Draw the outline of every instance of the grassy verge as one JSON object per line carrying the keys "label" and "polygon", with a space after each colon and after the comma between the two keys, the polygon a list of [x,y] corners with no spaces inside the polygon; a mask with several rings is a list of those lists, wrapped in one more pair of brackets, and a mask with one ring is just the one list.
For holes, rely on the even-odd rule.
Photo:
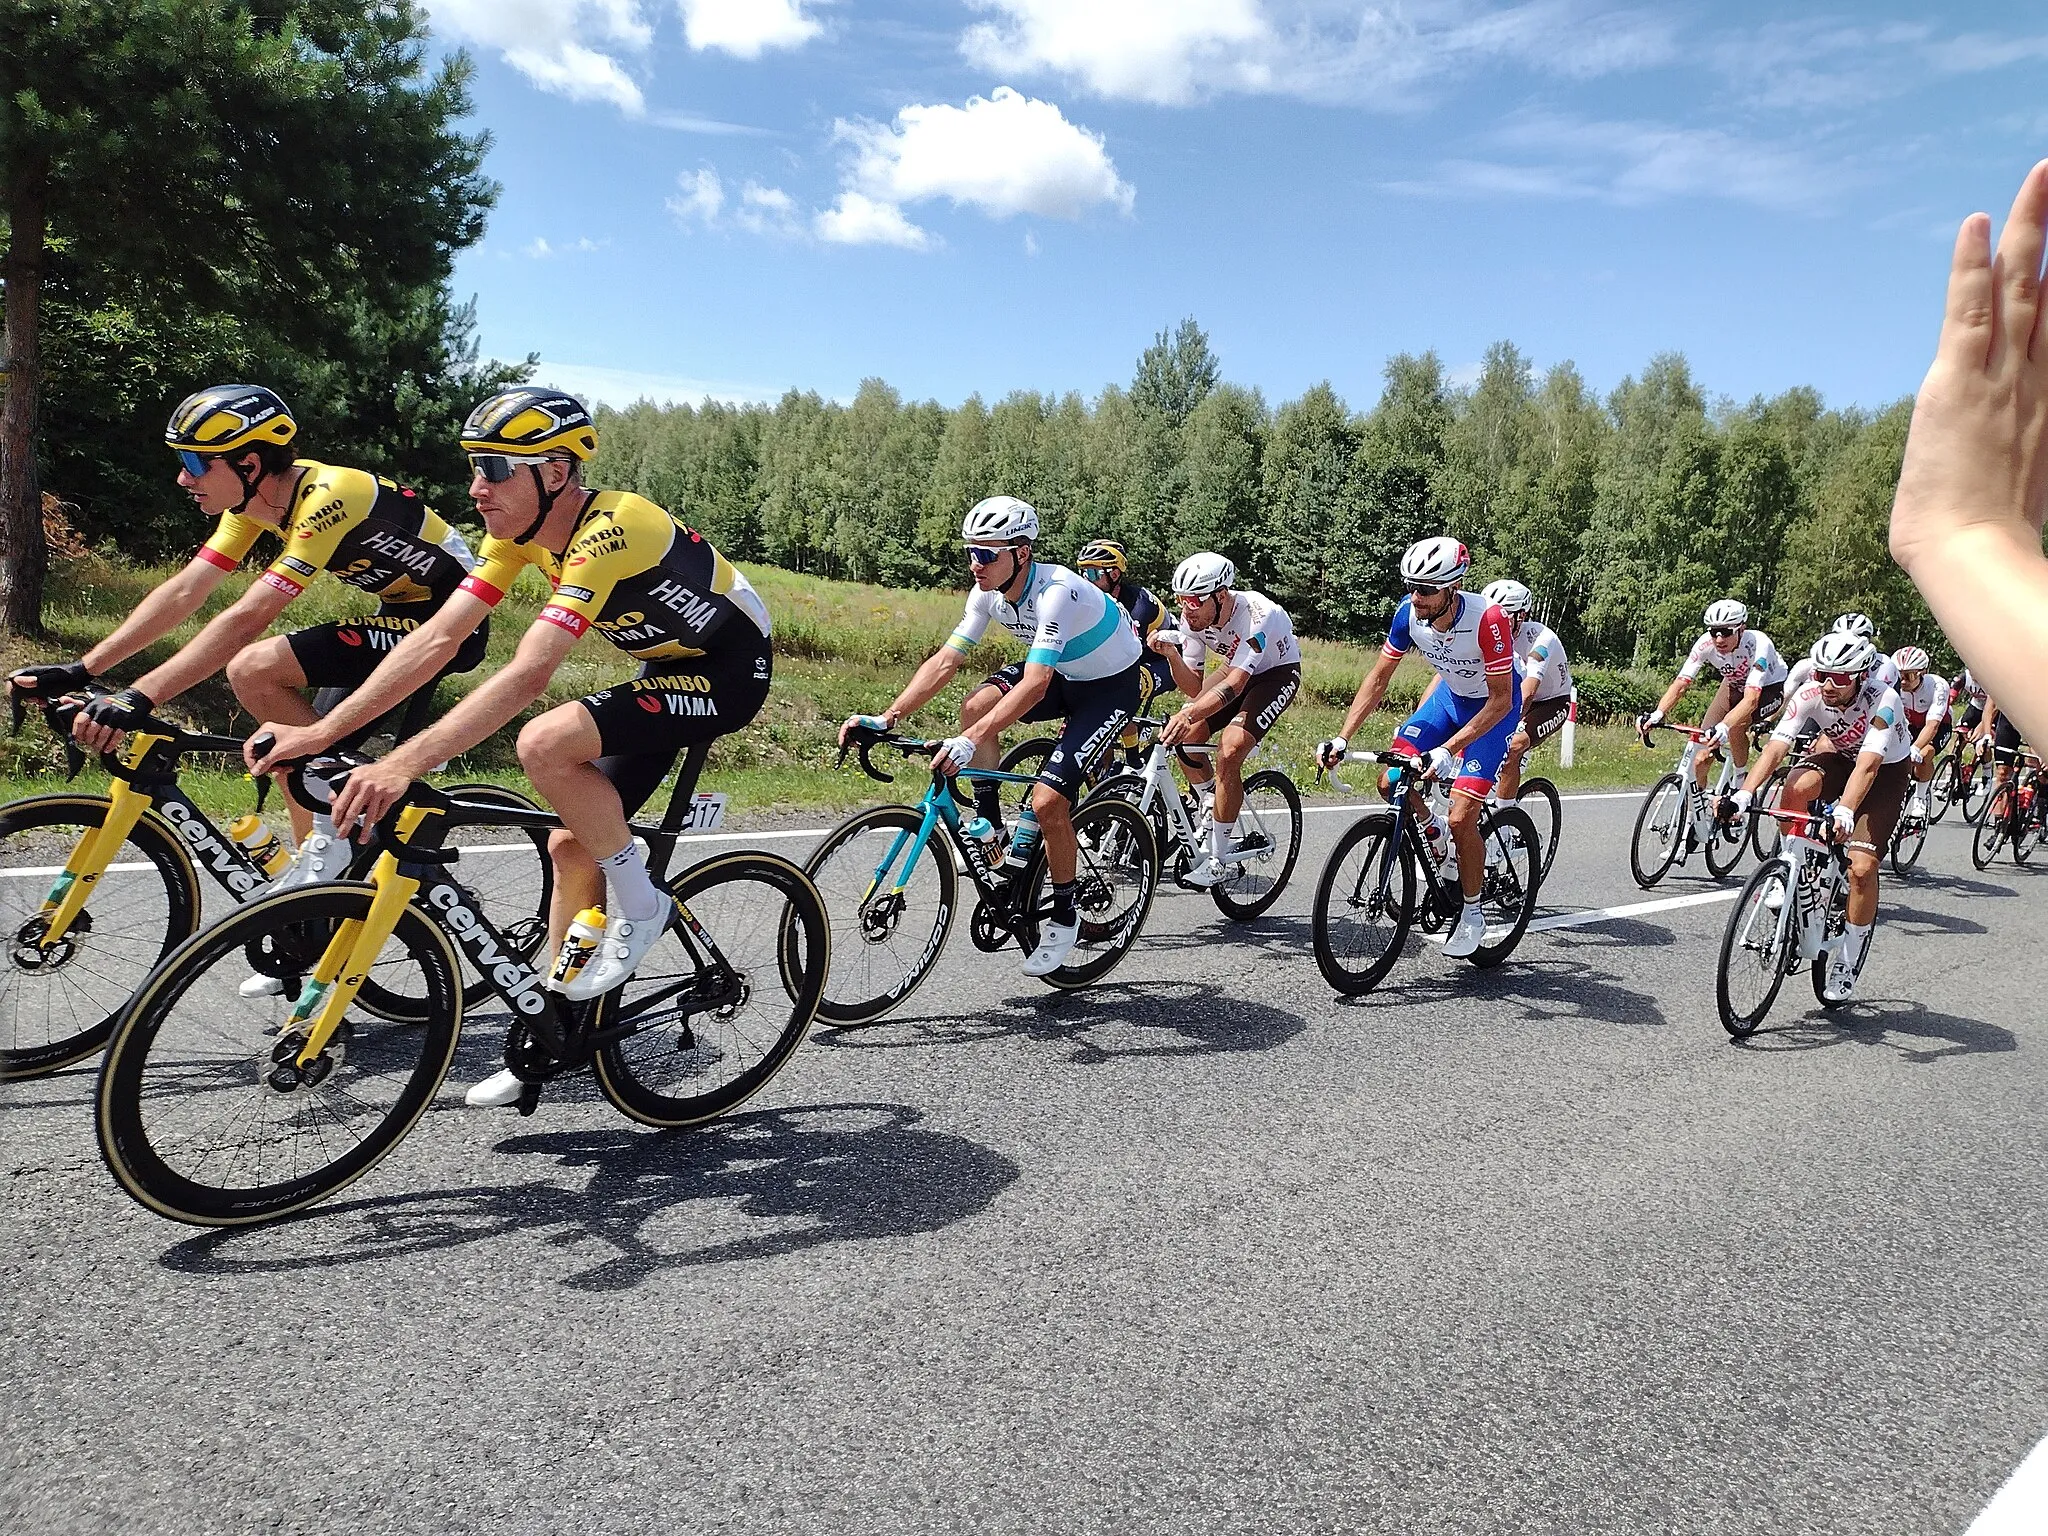
{"label": "grassy verge", "polygon": [[[776,618],[775,689],[758,719],[714,748],[704,787],[726,791],[736,812],[841,811],[897,796],[852,769],[834,770],[836,725],[849,714],[886,705],[916,665],[941,644],[959,616],[957,593],[898,590],[822,580],[768,567],[748,570]],[[0,668],[75,657],[118,622],[172,569],[136,567],[88,556],[57,563],[45,612],[52,644],[0,641]],[[1312,743],[1332,734],[1373,652],[1367,648],[1312,640],[1304,645],[1304,693],[1269,738],[1264,758],[1294,771],[1306,794],[1314,792]],[[1554,745],[1536,753],[1527,771],[1548,775],[1567,790],[1647,784],[1668,766],[1676,751],[1645,751],[1626,726],[1580,727],[1574,769],[1560,770]],[[477,671],[443,686],[444,707],[508,660],[546,593],[544,581],[529,571],[495,616],[486,660]],[[36,722],[17,740],[0,743],[0,770],[9,798],[61,785],[61,754]],[[533,713],[628,676],[633,665],[593,633],[580,642]],[[936,735],[950,730],[966,687],[1016,654],[1006,635],[976,649],[954,687],[909,725]],[[248,730],[254,725],[218,677],[182,698],[167,712],[209,729]],[[508,729],[452,764],[449,777],[488,780],[524,789]],[[369,611],[361,595],[334,582],[319,582],[289,610],[292,628]],[[1427,678],[1421,663],[1410,660],[1398,674],[1387,705],[1364,731],[1359,745],[1384,744]],[[186,787],[209,810],[246,808],[252,790],[238,773],[199,765]],[[133,679],[185,640],[242,588],[232,579],[206,611],[147,653],[116,670],[120,680]],[[94,765],[80,780],[95,785],[105,778]],[[918,792],[910,779],[898,779],[904,797]]]}

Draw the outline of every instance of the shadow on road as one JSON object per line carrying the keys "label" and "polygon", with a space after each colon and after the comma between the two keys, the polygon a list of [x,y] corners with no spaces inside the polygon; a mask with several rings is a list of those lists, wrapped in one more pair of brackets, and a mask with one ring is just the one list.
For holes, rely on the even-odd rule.
{"label": "shadow on road", "polygon": [[[627,1290],[668,1270],[761,1259],[846,1241],[898,1237],[937,1230],[984,1211],[1020,1173],[1014,1161],[961,1136],[918,1128],[921,1112],[895,1103],[852,1103],[737,1114],[702,1129],[673,1133],[602,1129],[512,1136],[496,1149],[509,1156],[540,1155],[559,1167],[592,1169],[589,1183],[575,1190],[542,1180],[485,1188],[444,1189],[324,1205],[290,1220],[255,1230],[213,1232],[175,1245],[158,1261],[171,1270],[199,1274],[286,1272],[386,1261],[550,1227],[549,1244],[567,1249],[596,1243],[608,1251],[599,1261],[562,1279],[564,1285],[595,1291]],[[671,1246],[646,1229],[664,1216],[663,1231],[679,1239]]]}
{"label": "shadow on road", "polygon": [[1267,914],[1245,922],[1231,922],[1211,905],[1208,913],[1214,920],[1185,932],[1157,933],[1147,930],[1141,941],[1147,952],[1168,952],[1188,950],[1211,950],[1220,943],[1293,957],[1312,952],[1312,928],[1309,916],[1301,914]]}
{"label": "shadow on road", "polygon": [[833,1048],[896,1050],[981,1043],[1017,1036],[1069,1045],[1073,1063],[1092,1065],[1123,1058],[1165,1058],[1272,1049],[1299,1034],[1306,1025],[1299,1015],[1227,994],[1215,986],[1182,982],[1105,984],[1081,992],[1055,992],[993,1003],[978,1017],[930,1016],[892,1019],[868,1028],[819,1031],[813,1041]]}
{"label": "shadow on road", "polygon": [[1672,928],[1638,919],[1615,918],[1579,926],[1538,931],[1525,937],[1524,944],[1542,943],[1554,949],[1586,949],[1663,947],[1675,944],[1678,936]]}
{"label": "shadow on road", "polygon": [[1980,935],[1990,932],[1984,924],[1952,914],[1938,913],[1900,905],[1886,904],[1880,914],[1887,925],[1897,925],[1906,933],[1918,936],[1929,936],[1937,934]]}
{"label": "shadow on road", "polygon": [[1914,888],[1928,888],[1961,895],[2011,898],[2017,894],[2012,887],[1953,873],[1931,870],[1917,865],[1909,884]]}
{"label": "shadow on road", "polygon": [[1524,1020],[1581,1019],[1638,1026],[1664,1026],[1670,1022],[1651,997],[1618,984],[1607,974],[1584,962],[1558,959],[1529,960],[1518,955],[1499,968],[1486,970],[1427,956],[1423,963],[1455,964],[1453,971],[1422,971],[1357,998],[1340,1000],[1344,1007],[1409,1009],[1439,1001],[1487,999],[1515,1009]]}
{"label": "shadow on road", "polygon": [[[2017,1037],[2005,1028],[1979,1020],[1933,1011],[1921,1002],[1902,999],[1856,1000],[1826,1013],[1816,1008],[1783,1025],[1762,1028],[1746,1039],[1730,1041],[1739,1048],[1763,1052],[1803,1051],[1840,1047],[1885,1047],[1909,1062],[1929,1063],[1952,1057],[2016,1051]],[[1804,985],[1804,976],[1792,980]]]}

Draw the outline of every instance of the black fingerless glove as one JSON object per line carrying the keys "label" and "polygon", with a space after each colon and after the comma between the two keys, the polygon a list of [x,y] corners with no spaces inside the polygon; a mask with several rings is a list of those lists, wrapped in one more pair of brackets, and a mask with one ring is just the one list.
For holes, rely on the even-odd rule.
{"label": "black fingerless glove", "polygon": [[94,680],[82,661],[24,667],[9,676],[9,686],[17,692],[46,700],[88,687]]}
{"label": "black fingerless glove", "polygon": [[84,718],[96,725],[129,731],[146,722],[154,707],[153,701],[138,689],[132,687],[93,699],[82,711]]}

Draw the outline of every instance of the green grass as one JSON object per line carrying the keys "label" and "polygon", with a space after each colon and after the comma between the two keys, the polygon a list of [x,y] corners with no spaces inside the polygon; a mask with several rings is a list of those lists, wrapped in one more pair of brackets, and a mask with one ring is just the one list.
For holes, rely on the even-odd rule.
{"label": "green grass", "polygon": [[[734,811],[834,811],[918,793],[914,773],[887,790],[851,768],[834,770],[836,726],[850,713],[880,710],[917,665],[942,643],[960,614],[961,594],[828,581],[768,567],[747,570],[775,617],[776,684],[759,718],[714,748],[704,786],[729,793]],[[106,633],[175,567],[136,567],[90,556],[55,562],[45,608],[52,644],[0,640],[0,667],[73,658]],[[1313,743],[1333,733],[1374,651],[1370,648],[1307,640],[1302,695],[1269,738],[1264,758],[1292,770],[1306,793],[1317,794],[1310,758]],[[1625,726],[1579,727],[1574,770],[1560,770],[1554,745],[1536,753],[1527,770],[1574,789],[1647,784],[1676,758],[1676,749],[1645,751]],[[504,663],[547,595],[544,580],[529,570],[495,615],[486,660],[478,670],[443,686],[444,708]],[[594,633],[581,640],[532,714],[629,676],[634,666]],[[62,754],[36,721],[15,741],[0,740],[0,767],[9,797],[61,785]],[[975,649],[954,686],[906,726],[933,735],[950,733],[966,687],[1018,653],[1006,634]],[[254,725],[218,677],[177,701],[166,713],[208,730],[245,731]],[[524,790],[509,728],[451,765],[449,776],[501,782]],[[368,600],[337,582],[317,582],[288,612],[293,627],[369,612]],[[1358,746],[1383,745],[1426,681],[1424,664],[1411,658],[1398,673],[1387,704],[1360,735]],[[253,793],[239,773],[197,766],[186,780],[188,792],[211,810],[243,809]],[[116,669],[118,680],[131,680],[161,659],[242,589],[232,578],[203,613],[143,656]],[[98,784],[105,777],[94,764],[80,781]]]}

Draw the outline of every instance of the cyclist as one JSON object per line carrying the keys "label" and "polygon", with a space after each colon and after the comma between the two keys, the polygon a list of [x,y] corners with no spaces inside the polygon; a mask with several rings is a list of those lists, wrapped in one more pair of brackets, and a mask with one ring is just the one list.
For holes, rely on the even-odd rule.
{"label": "cyclist", "polygon": [[[461,647],[527,566],[539,568],[554,589],[509,662],[439,721],[376,762],[353,770],[331,813],[339,829],[369,828],[398,801],[414,778],[486,739],[542,695],[579,637],[591,629],[641,663],[639,676],[546,711],[521,727],[517,752],[528,777],[565,824],[549,841],[556,872],[548,942],[558,947],[574,912],[602,904],[609,919],[599,949],[563,990],[572,1000],[596,997],[628,979],[673,915],[673,899],[652,883],[627,819],[650,797],[683,749],[736,731],[754,719],[768,696],[772,667],[769,614],[748,580],[707,541],[660,506],[632,493],[586,488],[581,477],[598,439],[583,403],[559,391],[523,386],[494,395],[473,409],[460,434],[474,474],[469,488],[488,533],[478,567],[434,617],[408,636],[357,694],[316,726],[280,731],[271,758],[302,757],[332,744],[377,706],[365,696],[400,694]],[[471,1105],[512,1104],[523,1086],[508,1068],[469,1091]]]}
{"label": "cyclist", "polygon": [[[1440,680],[1395,734],[1390,751],[1406,758],[1427,759],[1431,773],[1441,781],[1455,770],[1447,828],[1442,817],[1428,820],[1431,844],[1441,848],[1446,832],[1455,851],[1464,907],[1444,949],[1447,956],[1464,957],[1477,951],[1486,925],[1480,902],[1485,867],[1479,819],[1519,720],[1512,623],[1499,607],[1459,587],[1471,563],[1465,546],[1452,537],[1434,537],[1411,545],[1400,560],[1400,575],[1406,590],[1378,659],[1367,672],[1345,716],[1342,733],[1318,746],[1318,759],[1326,769],[1342,763],[1349,739],[1381,703],[1397,666],[1410,650],[1419,650]],[[1381,774],[1380,793],[1390,799],[1390,775]],[[1411,802],[1419,818],[1426,813],[1419,795]]]}
{"label": "cyclist", "polygon": [[[1011,724],[1064,718],[1064,726],[1012,836],[1004,867],[1019,876],[1042,834],[1052,890],[1052,906],[1037,949],[1024,961],[1024,974],[1042,976],[1060,968],[1080,936],[1075,890],[1078,853],[1071,814],[1085,767],[1134,718],[1141,692],[1141,649],[1131,619],[1099,588],[1065,567],[1036,561],[1033,550],[1041,528],[1035,508],[1017,498],[999,494],[978,503],[965,514],[961,530],[974,584],[958,626],[881,715],[851,715],[839,731],[842,743],[854,729],[890,730],[943,691],[993,620],[1028,645],[1024,660],[1002,667],[969,693],[960,708],[960,734],[944,741],[933,762],[940,773],[997,765],[1000,732]],[[976,780],[975,805],[992,827],[1002,828],[997,781]]]}
{"label": "cyclist", "polygon": [[[284,547],[260,578],[177,652],[126,689],[97,698],[77,716],[73,736],[90,751],[112,750],[135,721],[223,669],[239,700],[256,719],[303,725],[318,718],[303,691],[336,688],[357,692],[393,647],[445,607],[476,561],[464,539],[411,491],[367,472],[293,457],[297,425],[282,398],[262,386],[218,385],[189,396],[172,415],[164,437],[179,459],[178,485],[219,524],[186,568],[145,596],[139,607],[76,663],[28,669],[9,680],[21,690],[44,696],[81,687],[168,633],[193,614],[268,532],[279,536]],[[320,624],[268,639],[259,638],[323,569],[381,601],[371,617]],[[375,706],[359,715],[364,729],[415,689],[429,689],[440,676],[472,670],[483,658],[487,636],[480,626],[402,693],[372,691]],[[291,803],[294,830],[303,843],[313,826],[311,811]]]}
{"label": "cyclist", "polygon": [[[1169,746],[1209,742],[1220,727],[1223,735],[1210,764],[1194,753],[1180,756],[1192,788],[1210,803],[1209,857],[1186,874],[1187,884],[1209,888],[1230,877],[1230,865],[1244,856],[1234,836],[1243,801],[1242,771],[1246,760],[1298,694],[1301,680],[1299,646],[1288,614],[1264,595],[1248,588],[1237,589],[1235,563],[1213,552],[1197,552],[1178,564],[1172,582],[1182,628],[1158,632],[1149,642],[1189,701],[1170,719],[1161,739]],[[1223,658],[1219,676],[1204,684],[1205,651]]]}
{"label": "cyclist", "polygon": [[1848,998],[1876,915],[1880,859],[1898,819],[1910,780],[1912,742],[1900,696],[1876,671],[1876,648],[1862,636],[1839,630],[1824,635],[1812,648],[1813,679],[1791,700],[1740,790],[1730,797],[1733,812],[1746,813],[1755,794],[1805,731],[1815,731],[1813,742],[1797,760],[1783,787],[1780,809],[1801,812],[1817,799],[1833,802],[1832,831],[1847,842],[1849,888],[1846,933],[1829,957],[1825,988],[1832,1002]]}
{"label": "cyclist", "polygon": [[[1156,595],[1140,584],[1128,579],[1128,554],[1121,541],[1101,538],[1083,546],[1076,558],[1076,568],[1083,577],[1116,601],[1128,614],[1144,649],[1139,715],[1149,714],[1156,698],[1174,689],[1174,681],[1166,660],[1150,648],[1151,638],[1167,625],[1167,611]],[[1137,728],[1127,726],[1121,742],[1133,767],[1139,759]]]}
{"label": "cyclist", "polygon": [[[1746,605],[1726,597],[1709,605],[1703,615],[1705,631],[1695,642],[1679,672],[1654,709],[1637,719],[1639,733],[1662,723],[1704,669],[1710,669],[1720,678],[1702,722],[1716,744],[1726,746],[1737,769],[1745,767],[1749,759],[1748,727],[1773,720],[1783,705],[1788,669],[1769,635],[1749,626]],[[1704,791],[1713,756],[1700,752],[1693,768],[1697,784]]]}
{"label": "cyclist", "polygon": [[1908,814],[1917,818],[1928,815],[1927,786],[1933,776],[1936,758],[1951,733],[1948,681],[1930,671],[1930,658],[1922,648],[1908,645],[1895,652],[1890,659],[1900,671],[1901,681],[1897,686],[1912,742],[1910,754],[1913,766]]}
{"label": "cyclist", "polygon": [[[1832,623],[1830,632],[1849,633],[1870,641],[1874,649],[1878,647],[1878,633],[1874,620],[1864,613],[1852,611],[1839,615]],[[1898,689],[1900,682],[1900,670],[1894,660],[1879,649],[1873,670],[1888,686]]]}
{"label": "cyclist", "polygon": [[1500,608],[1514,628],[1521,716],[1519,725],[1510,739],[1497,780],[1498,798],[1509,803],[1518,798],[1523,761],[1528,753],[1562,729],[1570,716],[1573,688],[1568,655],[1556,634],[1530,616],[1534,601],[1528,588],[1517,580],[1501,579],[1484,588],[1483,600]]}

